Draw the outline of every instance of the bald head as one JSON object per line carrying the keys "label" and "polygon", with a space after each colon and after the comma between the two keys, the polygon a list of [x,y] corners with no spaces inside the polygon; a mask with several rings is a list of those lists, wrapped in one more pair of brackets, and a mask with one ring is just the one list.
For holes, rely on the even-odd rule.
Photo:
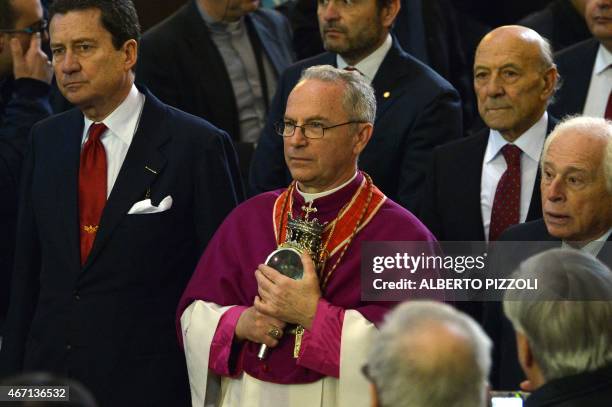
{"label": "bald head", "polygon": [[509,141],[514,141],[538,121],[543,114],[556,88],[558,74],[553,61],[551,48],[547,41],[534,31],[523,26],[502,26],[488,33],[481,41],[476,51],[474,70],[474,87],[477,95],[479,113],[486,124],[491,128],[498,131]]}
{"label": "bald head", "polygon": [[545,69],[553,66],[553,53],[550,44],[541,36],[535,31],[527,27],[516,25],[508,25],[494,29],[484,36],[477,48],[476,55],[483,50],[490,50],[491,47],[507,50],[511,52],[519,52],[524,56],[534,60],[529,63],[539,63]]}

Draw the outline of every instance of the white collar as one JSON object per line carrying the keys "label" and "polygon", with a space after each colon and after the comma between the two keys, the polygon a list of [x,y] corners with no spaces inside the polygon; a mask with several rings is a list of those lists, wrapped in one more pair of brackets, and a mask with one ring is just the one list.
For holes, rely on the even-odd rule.
{"label": "white collar", "polygon": [[319,198],[330,195],[339,190],[343,188],[353,181],[357,177],[358,172],[356,171],[354,175],[347,181],[339,186],[334,188],[330,190],[317,193],[307,193],[300,191],[299,187],[299,183],[297,183],[297,187],[296,189],[299,194],[304,198],[305,204]]}
{"label": "white collar", "polygon": [[612,228],[609,229],[609,230],[597,239],[595,239],[595,241],[602,242],[606,242],[612,233]]}
{"label": "white collar", "polygon": [[[364,76],[366,77],[370,84],[373,80],[379,68],[391,47],[392,47],[392,38],[390,34],[388,34],[386,39],[380,47],[353,66],[356,69]],[[337,67],[341,70],[350,65],[337,53],[336,58]]]}
{"label": "white collar", "polygon": [[[539,162],[545,139],[548,121],[548,116],[546,111],[541,118],[530,128],[516,139],[513,144],[520,148],[520,150],[529,156],[534,161]],[[488,143],[483,162],[487,163],[494,159],[505,145],[510,143],[503,137],[499,131],[490,129]]]}
{"label": "white collar", "polygon": [[596,57],[594,69],[594,74],[598,75],[605,71],[612,63],[612,53],[600,43]]}
{"label": "white collar", "polygon": [[[579,249],[585,252],[590,253],[595,256],[597,256],[602,247],[603,247],[612,233],[612,227],[607,232],[603,234],[598,238],[591,241]],[[575,248],[575,247],[568,243],[564,241],[562,243],[562,248],[570,247]]]}
{"label": "white collar", "polygon": [[[111,132],[119,137],[122,141],[128,145],[130,144],[141,113],[144,102],[144,95],[140,93],[133,83],[129,93],[122,103],[102,121]],[[88,130],[93,121],[84,116],[84,128]],[[133,122],[136,117],[135,126],[126,126],[127,123]],[[85,135],[88,133],[85,130]]]}

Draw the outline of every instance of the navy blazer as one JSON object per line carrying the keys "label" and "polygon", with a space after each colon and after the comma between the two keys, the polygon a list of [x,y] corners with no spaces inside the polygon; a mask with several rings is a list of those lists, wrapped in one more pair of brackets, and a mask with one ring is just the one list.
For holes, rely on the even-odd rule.
{"label": "navy blazer", "polygon": [[0,198],[0,224],[2,228],[0,235],[0,336],[2,336],[4,322],[8,308],[9,294],[15,241],[19,177],[21,172],[21,166],[29,144],[28,139],[31,128],[35,123],[51,115],[51,107],[49,103],[49,85],[44,82],[28,78],[22,78],[15,81],[11,76],[0,80]]}
{"label": "navy blazer", "polygon": [[[7,374],[23,369],[49,371],[76,378],[92,390],[102,406],[176,406],[189,404],[189,389],[184,357],[177,343],[175,325],[175,309],[201,253],[218,226],[237,202],[226,157],[227,134],[200,119],[163,104],[144,89],[146,99],[138,127],[103,212],[95,242],[85,265],[80,265],[78,210],[78,173],[84,120],[81,111],[73,109],[39,123],[32,129],[32,146],[24,167],[13,282],[6,334],[0,355],[0,372]],[[172,207],[162,213],[127,215],[136,202],[149,198],[155,206],[168,195],[173,199]]]}
{"label": "navy blazer", "polygon": [[[483,160],[488,142],[490,129],[486,128],[469,137],[438,147],[434,150],[431,169],[428,174],[422,205],[419,214],[420,219],[440,241],[485,241],[481,207],[481,189]],[[540,172],[538,171],[536,177],[526,221],[542,218],[540,187]],[[553,130],[558,121],[549,116],[547,127],[547,135]]]}
{"label": "navy blazer", "polygon": [[[145,85],[165,103],[206,119],[216,126],[228,132],[233,140],[240,140],[240,126],[237,105],[231,82],[223,59],[212,39],[195,1],[191,0],[171,16],[145,33],[140,44],[139,58],[136,70],[136,81]],[[246,24],[251,24],[257,38],[251,38],[252,43],[256,40],[272,65],[277,78],[294,60],[289,23],[286,18],[276,11],[261,8],[245,16]]]}
{"label": "navy blazer", "polygon": [[555,95],[555,101],[549,108],[549,112],[553,114],[555,117],[562,118],[567,115],[579,114],[583,112],[590,84],[593,69],[599,45],[599,42],[593,38],[574,45],[563,50],[555,55],[555,60],[560,75],[563,81],[562,85]]}
{"label": "navy blazer", "polygon": [[[413,211],[417,208],[432,150],[436,146],[460,137],[462,133],[462,122],[461,103],[457,92],[448,82],[431,69],[403,51],[394,38],[393,44],[379,68],[372,82],[377,102],[377,109],[373,136],[359,158],[359,167],[368,173],[383,193],[403,206]],[[284,159],[282,137],[276,134],[273,125],[283,119],[289,94],[306,68],[317,65],[336,65],[336,53],[324,53],[318,56],[301,61],[288,68],[282,75],[263,131],[251,164],[250,185],[252,194],[284,187],[291,181]]]}

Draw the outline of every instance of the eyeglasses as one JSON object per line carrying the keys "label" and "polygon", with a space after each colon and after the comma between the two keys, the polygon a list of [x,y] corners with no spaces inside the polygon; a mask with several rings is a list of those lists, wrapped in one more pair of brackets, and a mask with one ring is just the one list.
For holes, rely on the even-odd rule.
{"label": "eyeglasses", "polygon": [[291,137],[294,135],[296,128],[301,128],[304,136],[309,139],[318,139],[323,138],[326,129],[327,130],[350,124],[359,123],[366,123],[363,121],[353,121],[355,120],[343,123],[326,127],[319,123],[308,123],[300,125],[287,121],[276,123],[275,127],[278,134],[284,137]]}
{"label": "eyeglasses", "polygon": [[0,33],[15,34],[23,33],[24,34],[31,35],[37,33],[43,33],[47,31],[48,25],[47,20],[43,19],[23,29],[0,29]]}

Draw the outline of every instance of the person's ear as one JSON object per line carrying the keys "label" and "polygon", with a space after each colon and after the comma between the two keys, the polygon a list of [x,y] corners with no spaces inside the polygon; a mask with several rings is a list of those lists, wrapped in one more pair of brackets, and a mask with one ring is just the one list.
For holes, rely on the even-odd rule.
{"label": "person's ear", "polygon": [[353,149],[353,154],[360,155],[365,148],[372,136],[373,132],[373,125],[370,123],[360,123],[356,125],[361,126],[356,136],[356,140]]}
{"label": "person's ear", "polygon": [[383,6],[380,10],[380,17],[382,26],[390,30],[398,14],[401,7],[400,0],[390,0],[387,6]]}
{"label": "person's ear", "polygon": [[127,71],[132,70],[136,64],[138,55],[138,44],[136,40],[130,39],[125,42],[120,50],[124,53],[125,58],[124,63],[124,69]]}
{"label": "person's ear", "polygon": [[547,101],[551,98],[555,91],[556,86],[558,79],[558,72],[555,66],[549,68],[544,72],[542,76],[543,86],[541,94],[541,99]]}

